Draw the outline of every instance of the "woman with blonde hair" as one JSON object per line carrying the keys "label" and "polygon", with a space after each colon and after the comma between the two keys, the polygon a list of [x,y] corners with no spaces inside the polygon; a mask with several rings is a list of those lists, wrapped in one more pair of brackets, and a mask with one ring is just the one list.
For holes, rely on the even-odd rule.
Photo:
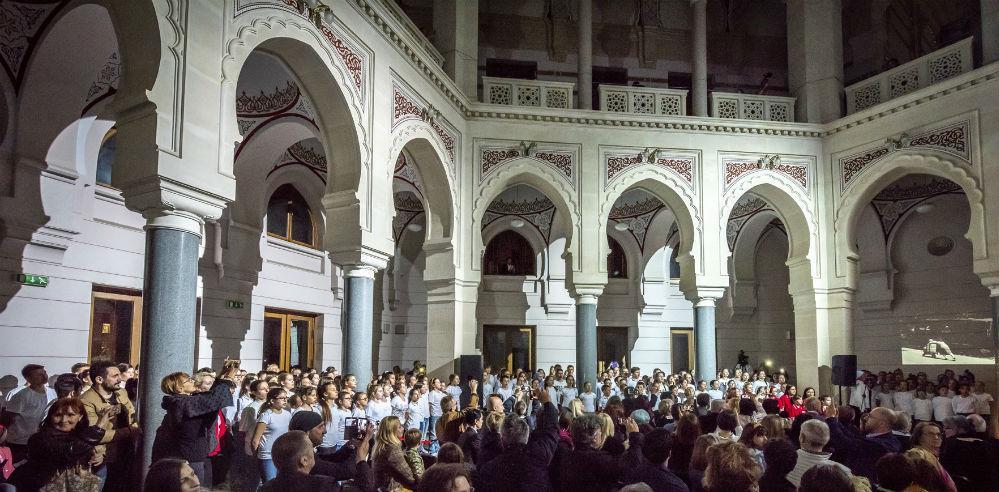
{"label": "woman with blonde hair", "polygon": [[759,491],[758,481],[762,475],[762,469],[750,455],[746,447],[736,442],[721,442],[708,448],[706,454],[706,466],[703,481],[703,489],[707,492],[744,492]]}
{"label": "woman with blonde hair", "polygon": [[577,418],[584,414],[583,403],[579,398],[575,398],[568,404],[568,409],[573,419]]}
{"label": "woman with blonde hair", "polygon": [[382,419],[379,424],[376,436],[372,462],[372,470],[374,477],[374,488],[378,490],[395,491],[405,488],[412,490],[416,488],[417,480],[405,458],[400,437],[402,430],[402,425],[398,417],[390,416]]}
{"label": "woman with blonde hair", "polygon": [[918,447],[914,447],[903,453],[913,463],[915,472],[913,477],[915,484],[923,489],[931,491],[937,491],[956,492],[957,488],[953,480],[947,472],[940,464],[936,456],[930,451],[926,449]]}

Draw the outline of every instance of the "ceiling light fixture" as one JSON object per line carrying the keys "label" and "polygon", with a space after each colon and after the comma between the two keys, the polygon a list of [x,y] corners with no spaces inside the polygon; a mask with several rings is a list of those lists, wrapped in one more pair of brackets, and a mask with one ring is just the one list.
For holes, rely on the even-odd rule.
{"label": "ceiling light fixture", "polygon": [[520,228],[524,226],[526,222],[522,219],[518,218],[515,218],[510,221],[510,225],[515,228]]}
{"label": "ceiling light fixture", "polygon": [[917,213],[924,214],[931,212],[935,209],[935,205],[932,203],[925,203],[918,205],[915,209]]}
{"label": "ceiling light fixture", "polygon": [[625,231],[629,229],[629,224],[625,222],[618,222],[614,225],[614,229],[618,231]]}
{"label": "ceiling light fixture", "polygon": [[414,232],[418,232],[422,231],[423,227],[423,226],[417,223],[411,223],[406,226],[407,230]]}

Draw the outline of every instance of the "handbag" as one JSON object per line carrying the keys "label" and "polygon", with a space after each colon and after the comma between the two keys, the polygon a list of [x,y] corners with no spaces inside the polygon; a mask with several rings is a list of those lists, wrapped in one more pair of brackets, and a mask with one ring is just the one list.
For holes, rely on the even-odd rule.
{"label": "handbag", "polygon": [[83,467],[78,466],[59,472],[45,485],[39,489],[42,492],[99,492],[100,482],[99,477]]}

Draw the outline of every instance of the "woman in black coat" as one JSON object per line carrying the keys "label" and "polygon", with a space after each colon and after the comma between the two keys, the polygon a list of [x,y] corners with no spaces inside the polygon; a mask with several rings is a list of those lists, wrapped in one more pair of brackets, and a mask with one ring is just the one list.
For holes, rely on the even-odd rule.
{"label": "woman in black coat", "polygon": [[107,407],[98,413],[99,419],[92,427],[89,423],[83,403],[78,398],[63,398],[54,401],[38,432],[31,436],[28,441],[28,461],[16,468],[9,481],[21,492],[35,492],[47,484],[58,474],[65,471],[72,471],[89,465],[94,453],[94,447],[103,439],[105,430],[100,427],[108,422],[117,407]]}
{"label": "woman in black coat", "polygon": [[209,391],[201,393],[194,393],[195,387],[193,379],[184,372],[173,373],[163,378],[161,388],[165,394],[161,404],[166,413],[160,426],[157,430],[152,451],[152,461],[155,462],[163,458],[180,458],[187,461],[203,484],[211,484],[211,466],[207,456],[217,444],[215,432],[220,410],[232,404],[232,396],[236,387],[233,379],[238,370],[238,365],[227,365],[224,375],[217,379]]}

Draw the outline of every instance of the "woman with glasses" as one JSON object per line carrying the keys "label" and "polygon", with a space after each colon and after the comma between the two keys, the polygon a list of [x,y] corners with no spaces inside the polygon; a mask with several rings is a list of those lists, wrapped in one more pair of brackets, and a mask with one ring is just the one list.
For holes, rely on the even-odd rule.
{"label": "woman with glasses", "polygon": [[257,457],[262,480],[266,482],[274,478],[277,474],[277,470],[272,460],[271,449],[275,440],[288,431],[292,413],[284,408],[289,397],[283,388],[278,387],[270,390],[267,395],[267,401],[259,413],[256,426],[252,440],[251,447],[255,452]]}
{"label": "woman with glasses", "polygon": [[169,374],[161,380],[161,389],[165,394],[160,406],[167,411],[160,426],[157,430],[152,449],[152,462],[164,458],[180,458],[187,461],[198,477],[201,483],[212,484],[211,465],[208,459],[210,453],[217,447],[218,443],[215,432],[220,419],[220,411],[224,408],[232,405],[232,396],[236,388],[235,377],[239,369],[238,364],[227,364],[224,373],[212,383],[211,389],[204,392],[197,392],[196,382],[187,374],[182,372]]}

